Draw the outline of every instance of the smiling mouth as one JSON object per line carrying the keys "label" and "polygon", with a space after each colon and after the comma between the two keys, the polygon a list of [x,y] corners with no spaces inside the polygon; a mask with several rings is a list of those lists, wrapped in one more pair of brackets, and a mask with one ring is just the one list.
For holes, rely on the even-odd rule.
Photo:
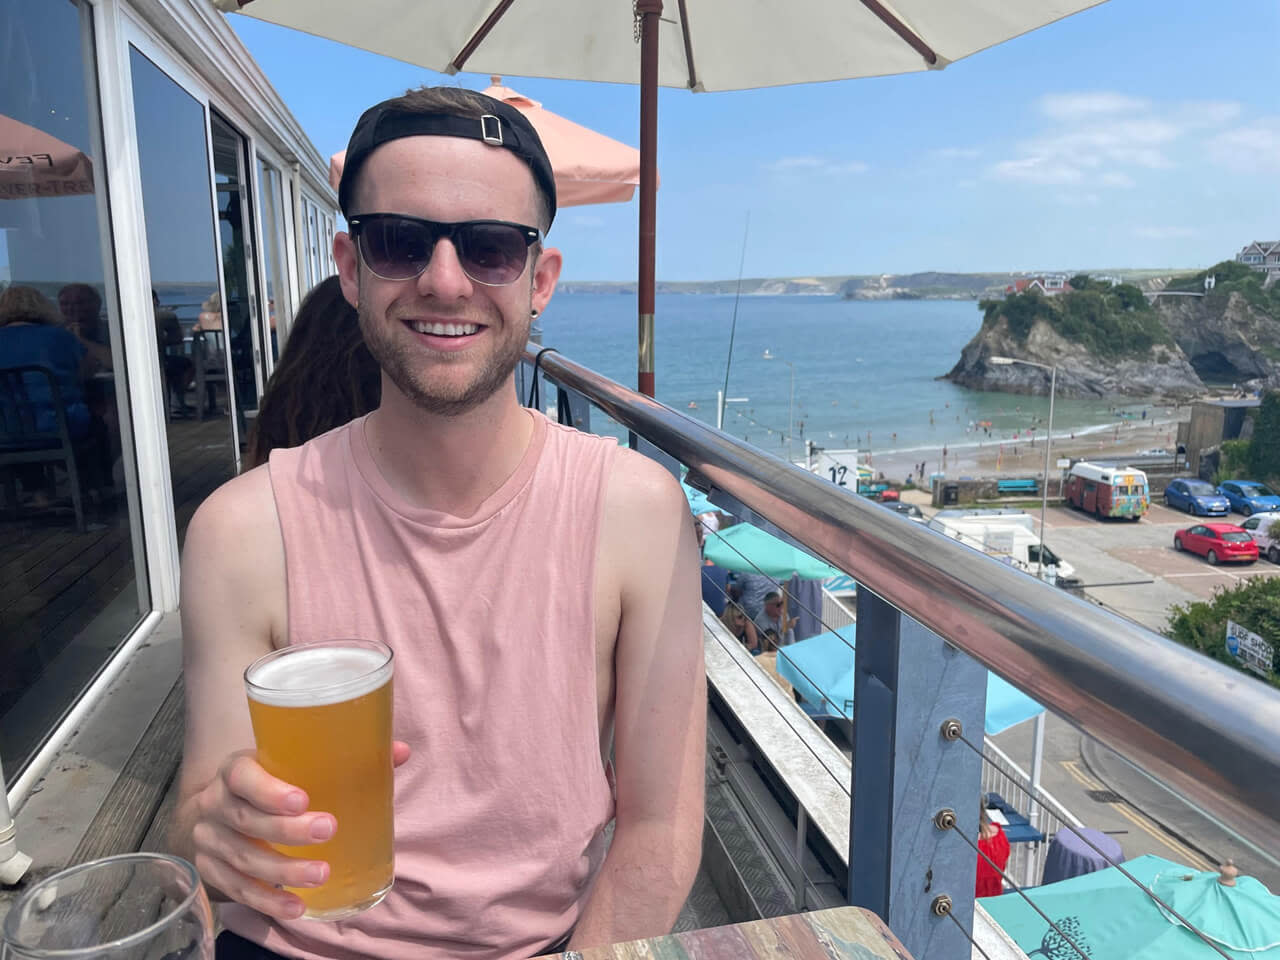
{"label": "smiling mouth", "polygon": [[404,323],[411,329],[420,334],[449,337],[460,337],[472,335],[484,328],[480,325],[472,323],[431,323],[409,320]]}

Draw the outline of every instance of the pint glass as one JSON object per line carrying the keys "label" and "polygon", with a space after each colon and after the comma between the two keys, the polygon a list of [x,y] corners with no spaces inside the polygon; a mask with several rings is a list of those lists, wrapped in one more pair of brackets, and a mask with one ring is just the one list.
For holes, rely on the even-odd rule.
{"label": "pint glass", "polygon": [[259,763],[274,776],[307,792],[311,810],[332,813],[337,827],[330,841],[296,847],[274,844],[275,849],[288,856],[329,862],[329,881],[315,888],[287,888],[303,900],[306,919],[344,920],[380,902],[393,884],[392,690],[393,654],[389,647],[377,641],[329,640],[288,646],[258,659],[244,673]]}

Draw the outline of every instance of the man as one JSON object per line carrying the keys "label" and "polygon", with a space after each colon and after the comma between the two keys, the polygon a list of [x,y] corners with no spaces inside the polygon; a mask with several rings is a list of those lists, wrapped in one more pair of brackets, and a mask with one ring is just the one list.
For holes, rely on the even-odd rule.
{"label": "man", "polygon": [[778,645],[788,645],[796,641],[794,631],[797,621],[795,617],[784,617],[784,608],[782,594],[777,590],[772,590],[765,595],[761,612],[754,621],[758,631],[765,633],[772,632]]}
{"label": "man", "polygon": [[750,618],[754,621],[762,613],[765,596],[771,592],[778,590],[778,583],[774,578],[762,573],[746,573],[737,573],[736,578],[741,590],[741,603]]}
{"label": "man", "polygon": [[[334,253],[345,297],[357,307],[364,340],[384,371],[380,408],[229,482],[203,503],[186,533],[182,603],[188,719],[173,846],[193,860],[216,897],[237,901],[224,907],[220,957],[515,958],[540,954],[565,940],[574,949],[668,932],[691,886],[700,855],[706,721],[697,550],[680,485],[653,461],[519,407],[512,378],[534,315],[546,308],[561,269],[561,253],[541,243],[555,213],[554,183],[545,153],[527,119],[505,104],[456,88],[427,88],[370,108],[351,136],[339,196],[352,233],[336,235]],[[396,881],[383,903],[341,924],[298,921],[302,902],[282,887],[316,886],[330,875],[325,862],[282,856],[262,841],[297,846],[324,840],[345,826],[256,763],[241,674],[255,657],[292,642],[363,634],[386,641],[395,651]],[[602,833],[611,818],[616,826],[606,855]]]}
{"label": "man", "polygon": [[184,336],[179,319],[174,309],[162,306],[157,292],[154,288],[152,292],[156,337],[166,384],[166,401],[174,415],[184,417],[192,411],[185,403],[186,392],[194,382],[195,377],[193,360],[181,353],[169,353],[168,347],[181,347],[184,342]]}

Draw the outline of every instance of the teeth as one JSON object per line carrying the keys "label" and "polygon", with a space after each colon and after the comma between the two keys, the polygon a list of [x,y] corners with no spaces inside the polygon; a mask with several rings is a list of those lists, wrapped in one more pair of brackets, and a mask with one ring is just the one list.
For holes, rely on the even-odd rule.
{"label": "teeth", "polygon": [[420,333],[441,336],[459,336],[475,334],[479,329],[478,325],[469,323],[461,324],[431,324],[419,322],[414,322],[412,326],[415,331]]}

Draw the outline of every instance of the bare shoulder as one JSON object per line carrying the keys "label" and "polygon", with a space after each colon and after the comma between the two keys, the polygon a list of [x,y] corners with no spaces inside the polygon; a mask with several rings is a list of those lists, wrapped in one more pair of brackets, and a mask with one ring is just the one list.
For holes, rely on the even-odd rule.
{"label": "bare shoulder", "polygon": [[285,633],[287,610],[284,547],[267,467],[261,466],[227,482],[202,503],[188,526],[182,559],[181,606],[187,665],[206,648],[214,645],[222,652],[233,646],[249,651],[269,646]]}
{"label": "bare shoulder", "polygon": [[648,457],[626,448],[620,448],[609,479],[606,510],[611,517],[616,511],[634,518],[653,520],[655,515],[681,521],[688,513],[687,502],[678,482],[663,466]]}
{"label": "bare shoulder", "polygon": [[[269,474],[263,465],[232,479],[213,492],[198,508],[187,529],[182,562],[185,588],[189,573],[243,582],[269,574],[272,561],[278,558],[283,564],[283,548]],[[184,588],[184,607],[187,592]]]}
{"label": "bare shoulder", "polygon": [[609,562],[625,606],[628,594],[634,599],[652,585],[661,590],[679,565],[696,565],[697,547],[687,500],[677,480],[660,464],[636,452],[624,449],[615,459],[605,499],[603,540],[607,548],[605,556]]}

